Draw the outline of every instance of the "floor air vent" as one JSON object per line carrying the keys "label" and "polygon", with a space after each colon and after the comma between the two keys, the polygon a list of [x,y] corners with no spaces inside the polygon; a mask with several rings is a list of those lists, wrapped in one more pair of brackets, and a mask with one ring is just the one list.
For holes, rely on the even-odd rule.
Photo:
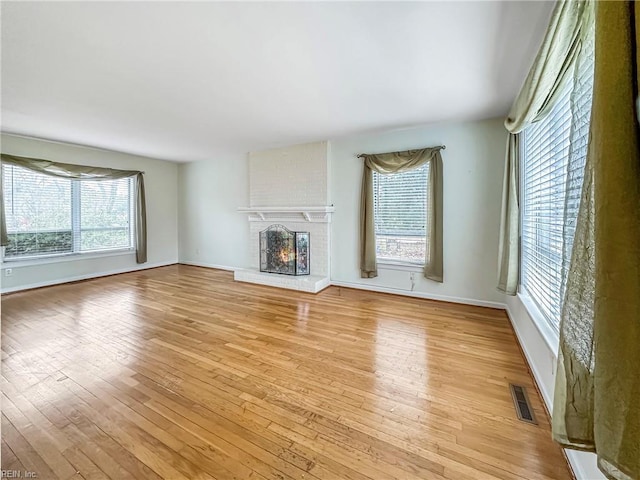
{"label": "floor air vent", "polygon": [[519,385],[509,384],[510,389],[513,400],[518,418],[523,421],[534,424],[537,424],[535,417],[524,386]]}

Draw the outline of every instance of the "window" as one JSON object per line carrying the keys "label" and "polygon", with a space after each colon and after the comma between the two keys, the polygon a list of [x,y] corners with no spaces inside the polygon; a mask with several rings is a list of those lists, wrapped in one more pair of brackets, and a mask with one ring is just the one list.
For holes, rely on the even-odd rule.
{"label": "window", "polygon": [[95,181],[66,179],[37,173],[27,169],[10,165],[2,165],[6,222],[9,244],[5,247],[4,258],[8,259],[133,248],[133,178],[114,180]]}
{"label": "window", "polygon": [[590,112],[593,86],[593,53],[590,58],[579,64],[579,70],[575,81],[568,85],[557,103],[547,117],[525,129],[523,133],[522,178],[521,291],[530,297],[554,330],[558,332],[562,304],[564,283],[567,274],[565,258],[570,255],[581,194],[588,141]]}
{"label": "window", "polygon": [[418,168],[407,172],[385,175],[373,171],[374,210],[374,219],[376,238],[376,252],[378,261],[390,263],[404,263],[420,265],[424,265],[427,260],[425,256],[428,239],[426,235],[428,221],[427,214],[427,204],[429,197],[427,190],[429,170],[429,162]]}

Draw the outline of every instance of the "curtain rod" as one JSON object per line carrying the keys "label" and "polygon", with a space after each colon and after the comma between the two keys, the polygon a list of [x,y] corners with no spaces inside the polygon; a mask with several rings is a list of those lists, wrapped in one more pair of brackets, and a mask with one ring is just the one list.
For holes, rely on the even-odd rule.
{"label": "curtain rod", "polygon": [[402,153],[407,151],[418,150],[431,149],[435,149],[440,148],[438,149],[445,150],[446,148],[445,144],[440,146],[434,147],[427,147],[420,149],[421,148],[416,149],[412,149],[404,151],[395,152],[391,152],[380,154],[368,154],[362,153],[357,155],[357,158],[361,158],[365,156],[372,155],[384,155],[390,153]]}

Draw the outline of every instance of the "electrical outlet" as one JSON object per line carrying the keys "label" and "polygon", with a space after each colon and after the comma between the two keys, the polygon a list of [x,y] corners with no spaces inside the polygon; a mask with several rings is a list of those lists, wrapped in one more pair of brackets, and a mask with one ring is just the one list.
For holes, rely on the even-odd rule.
{"label": "electrical outlet", "polygon": [[12,270],[11,268],[7,268],[6,270],[5,268],[5,276],[12,276]]}

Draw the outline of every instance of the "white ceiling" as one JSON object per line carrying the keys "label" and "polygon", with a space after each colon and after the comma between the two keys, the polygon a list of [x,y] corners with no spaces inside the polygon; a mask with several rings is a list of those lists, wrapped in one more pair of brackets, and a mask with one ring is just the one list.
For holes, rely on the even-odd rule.
{"label": "white ceiling", "polygon": [[345,2],[265,3],[163,2],[2,2],[2,131],[81,144],[177,161],[203,160],[224,152],[253,150],[439,121],[482,119],[505,115],[522,82],[541,40],[553,4],[548,2]]}

